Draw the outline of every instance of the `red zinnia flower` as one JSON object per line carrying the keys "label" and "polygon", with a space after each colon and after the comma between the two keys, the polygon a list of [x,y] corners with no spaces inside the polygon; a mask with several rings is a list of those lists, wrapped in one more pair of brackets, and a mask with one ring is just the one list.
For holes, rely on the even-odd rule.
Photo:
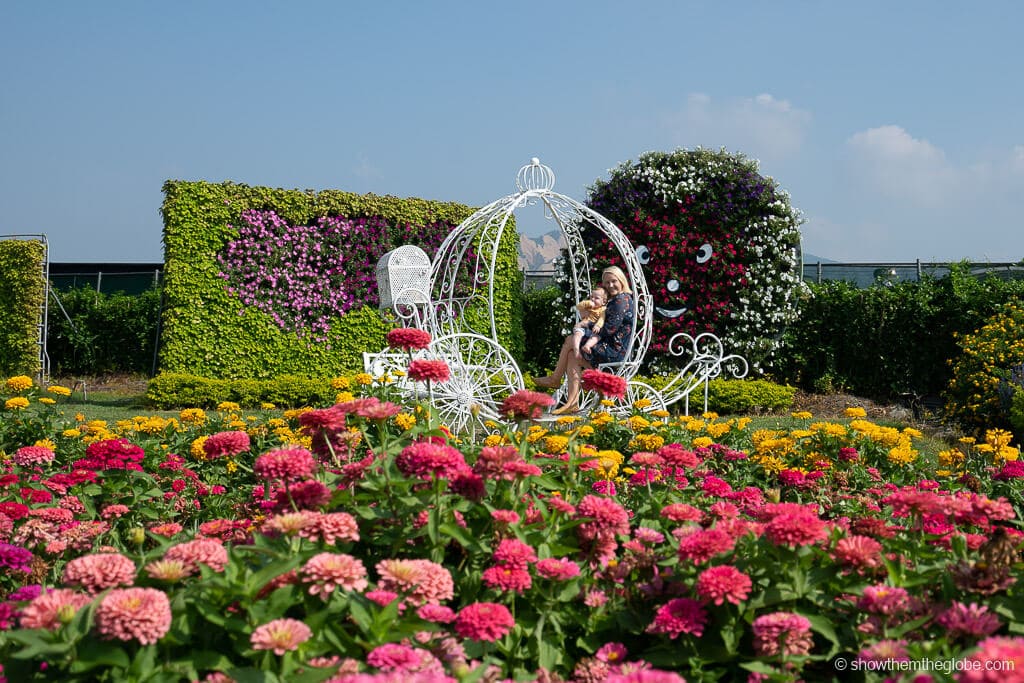
{"label": "red zinnia flower", "polygon": [[583,371],[582,378],[582,389],[590,391],[595,391],[607,398],[624,398],[627,388],[627,382],[624,378],[608,373],[591,369]]}
{"label": "red zinnia flower", "polygon": [[412,380],[425,382],[429,381],[440,382],[445,382],[449,380],[450,376],[450,371],[449,367],[445,361],[437,359],[433,360],[421,360],[414,360],[408,365],[407,374]]}
{"label": "red zinnia flower", "polygon": [[209,458],[215,458],[223,456],[231,457],[248,451],[250,447],[250,437],[245,431],[228,431],[212,434],[203,442],[203,450]]}
{"label": "red zinnia flower", "polygon": [[386,336],[388,345],[393,348],[399,348],[405,350],[419,350],[427,348],[431,341],[431,335],[427,332],[423,330],[415,328],[399,328],[390,330]]}
{"label": "red zinnia flower", "polygon": [[545,393],[523,390],[519,390],[503,400],[499,409],[500,413],[512,420],[537,419],[543,414],[544,409],[554,404],[553,397]]}

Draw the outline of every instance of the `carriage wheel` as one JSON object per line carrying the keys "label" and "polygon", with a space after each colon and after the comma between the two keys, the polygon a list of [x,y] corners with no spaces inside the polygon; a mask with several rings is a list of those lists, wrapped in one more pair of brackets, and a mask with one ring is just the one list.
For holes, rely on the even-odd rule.
{"label": "carriage wheel", "polygon": [[432,341],[428,350],[429,355],[447,361],[452,377],[446,382],[432,386],[433,403],[442,423],[456,433],[464,432],[475,422],[478,427],[488,420],[500,421],[502,417],[498,410],[501,402],[511,394],[524,388],[522,376],[515,361],[506,349],[490,339],[476,334],[462,333],[439,337]]}
{"label": "carriage wheel", "polygon": [[642,410],[646,411],[653,410],[667,410],[666,405],[660,392],[644,382],[636,380],[629,380],[625,397],[616,403],[616,405],[611,411],[617,415],[630,414],[634,409],[634,405],[641,400],[649,401],[650,405]]}

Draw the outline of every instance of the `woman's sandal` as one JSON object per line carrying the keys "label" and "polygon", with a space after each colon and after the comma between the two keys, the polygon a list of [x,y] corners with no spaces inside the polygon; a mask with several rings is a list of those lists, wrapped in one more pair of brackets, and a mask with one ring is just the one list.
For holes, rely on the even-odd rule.
{"label": "woman's sandal", "polygon": [[566,404],[551,411],[551,414],[556,415],[566,415],[575,414],[580,412],[580,408],[578,404]]}

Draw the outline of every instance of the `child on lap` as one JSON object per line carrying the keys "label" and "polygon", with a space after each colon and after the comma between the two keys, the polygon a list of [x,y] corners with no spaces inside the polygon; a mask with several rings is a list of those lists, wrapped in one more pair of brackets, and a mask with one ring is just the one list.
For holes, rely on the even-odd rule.
{"label": "child on lap", "polygon": [[599,339],[598,333],[604,324],[606,306],[608,296],[602,285],[594,287],[589,298],[577,303],[577,309],[581,315],[581,320],[573,330],[573,348],[575,356],[579,358],[582,344],[583,350],[590,351],[597,343]]}

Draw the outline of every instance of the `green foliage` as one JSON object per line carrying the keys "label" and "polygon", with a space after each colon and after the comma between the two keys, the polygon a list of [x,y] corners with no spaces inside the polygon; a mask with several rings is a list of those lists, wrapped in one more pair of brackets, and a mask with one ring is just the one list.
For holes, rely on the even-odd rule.
{"label": "green foliage", "polygon": [[786,329],[783,348],[771,365],[770,374],[807,390],[828,391],[841,389],[865,396],[889,398],[903,394],[938,395],[950,381],[949,360],[960,355],[955,335],[971,332],[1001,304],[1024,295],[1024,282],[971,275],[965,266],[955,266],[948,277],[860,289],[850,283],[834,281],[810,285],[810,295],[802,305],[800,318]]}
{"label": "green foliage", "polygon": [[173,409],[189,407],[212,408],[224,401],[238,403],[241,407],[256,408],[265,403],[271,403],[278,407],[296,407],[332,404],[336,395],[328,381],[285,375],[269,380],[240,379],[232,380],[206,378],[182,373],[161,373],[150,381],[146,395],[147,402],[160,409]]}
{"label": "green foliage", "polygon": [[0,374],[24,373],[33,376],[40,371],[38,340],[39,336],[40,311],[45,302],[46,288],[42,275],[43,269],[44,247],[40,241],[12,240],[0,240]]}
{"label": "green foliage", "polygon": [[523,322],[525,341],[525,347],[521,369],[525,373],[538,374],[554,367],[564,338],[563,329],[563,311],[560,305],[562,294],[558,287],[550,286],[545,288],[531,289],[523,294]]}
{"label": "green foliage", "polygon": [[[286,374],[308,377],[327,377],[362,368],[362,352],[383,349],[385,331],[390,327],[373,307],[365,306],[333,320],[324,342],[315,344],[280,329],[268,315],[250,308],[243,310],[238,299],[226,290],[215,258],[224,246],[238,235],[237,225],[242,212],[249,209],[272,209],[282,218],[296,225],[311,224],[322,216],[379,217],[388,221],[390,248],[408,243],[416,237],[412,227],[440,221],[458,224],[472,213],[470,208],[459,204],[332,191],[284,190],[225,183],[170,181],[164,184],[165,302],[159,364],[161,371],[215,378],[269,378]],[[500,281],[496,282],[495,307],[499,341],[517,358],[522,356],[520,276],[516,263],[517,241],[514,230],[507,230],[499,247]]]}
{"label": "green foliage", "polygon": [[791,386],[778,384],[764,379],[750,380],[738,380],[716,379],[709,382],[709,410],[721,414],[732,415],[750,413],[776,412],[789,410],[792,405],[796,389]]}
{"label": "green foliage", "polygon": [[51,363],[51,373],[57,376],[92,375],[120,372],[151,373],[161,304],[160,290],[151,290],[132,296],[121,293],[105,294],[86,287],[59,293],[59,300],[70,320],[56,307],[51,307],[48,327],[47,348]]}
{"label": "green foliage", "polygon": [[946,394],[948,415],[965,427],[977,432],[987,428],[1003,428],[1011,426],[1014,407],[1021,404],[1016,395],[1020,394],[1019,385],[1024,367],[1024,309],[1016,302],[1004,306],[980,328],[959,338],[961,353],[952,364],[952,376]]}
{"label": "green foliage", "polygon": [[1018,386],[1014,388],[1010,402],[1009,420],[1018,440],[1024,440],[1024,387]]}

